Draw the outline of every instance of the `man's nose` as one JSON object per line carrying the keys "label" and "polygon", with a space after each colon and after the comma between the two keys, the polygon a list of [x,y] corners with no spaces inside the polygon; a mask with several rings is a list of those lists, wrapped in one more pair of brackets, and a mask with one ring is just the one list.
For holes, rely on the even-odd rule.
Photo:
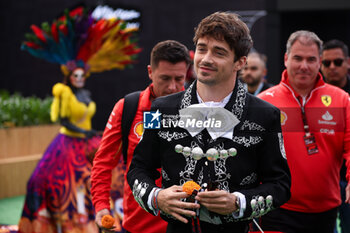
{"label": "man's nose", "polygon": [[213,59],[212,61],[212,55],[210,51],[208,51],[203,57],[202,62],[207,63],[212,63]]}
{"label": "man's nose", "polygon": [[171,80],[169,83],[168,87],[169,91],[174,92],[176,91],[176,85],[177,87],[176,82],[175,80]]}
{"label": "man's nose", "polygon": [[304,61],[301,61],[301,68],[303,69],[307,69],[308,68],[308,64],[306,60],[302,60]]}
{"label": "man's nose", "polygon": [[334,63],[334,61],[331,61],[329,68],[334,69],[336,67]]}

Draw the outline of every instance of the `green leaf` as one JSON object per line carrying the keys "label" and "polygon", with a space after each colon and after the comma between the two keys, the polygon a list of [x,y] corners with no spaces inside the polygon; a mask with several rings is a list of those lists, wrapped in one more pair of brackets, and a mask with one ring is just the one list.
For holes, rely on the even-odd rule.
{"label": "green leaf", "polygon": [[51,124],[50,117],[50,108],[53,98],[51,97],[46,97],[45,99],[41,99],[34,96],[30,97],[23,97],[18,93],[11,95],[6,90],[0,90],[0,128],[15,126],[25,126],[45,124]]}

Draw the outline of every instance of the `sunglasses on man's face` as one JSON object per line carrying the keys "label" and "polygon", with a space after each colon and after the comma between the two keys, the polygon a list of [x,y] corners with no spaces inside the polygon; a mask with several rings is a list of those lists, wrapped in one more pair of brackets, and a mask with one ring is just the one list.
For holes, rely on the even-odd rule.
{"label": "sunglasses on man's face", "polygon": [[342,64],[344,60],[345,59],[337,59],[333,60],[323,60],[322,63],[325,67],[329,67],[331,64],[333,62],[335,66],[340,67]]}

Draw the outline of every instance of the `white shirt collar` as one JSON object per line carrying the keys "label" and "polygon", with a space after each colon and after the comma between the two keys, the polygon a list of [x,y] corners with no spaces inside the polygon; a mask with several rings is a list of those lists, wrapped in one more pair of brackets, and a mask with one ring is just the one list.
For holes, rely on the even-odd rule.
{"label": "white shirt collar", "polygon": [[210,107],[225,107],[226,105],[229,101],[232,95],[232,92],[229,93],[222,101],[218,102],[211,101],[205,102],[202,100],[198,93],[198,91],[196,92],[198,101],[200,104],[203,103],[204,103],[205,106]]}

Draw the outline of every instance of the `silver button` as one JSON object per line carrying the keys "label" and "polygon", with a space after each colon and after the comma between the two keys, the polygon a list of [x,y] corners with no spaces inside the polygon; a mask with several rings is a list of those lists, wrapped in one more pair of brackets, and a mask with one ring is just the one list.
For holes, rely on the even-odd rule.
{"label": "silver button", "polygon": [[195,147],[194,149],[193,147],[192,154],[193,159],[198,160],[199,160],[203,157],[203,153],[204,154],[202,149],[199,147]]}
{"label": "silver button", "polygon": [[219,152],[220,156],[218,157],[223,158],[227,158],[228,156],[228,151],[224,149],[225,150],[220,150],[220,154]]}
{"label": "silver button", "polygon": [[184,147],[182,152],[184,156],[190,156],[191,154],[191,148],[189,147]]}
{"label": "silver button", "polygon": [[237,150],[234,148],[230,148],[228,152],[230,156],[234,157],[235,156],[237,155]]}
{"label": "silver button", "polygon": [[218,150],[215,149],[215,148],[211,148],[207,150],[206,155],[207,159],[211,161],[214,161],[218,159],[219,154]]}
{"label": "silver button", "polygon": [[178,143],[175,147],[175,151],[178,153],[182,153],[183,149],[183,146],[179,144]]}

